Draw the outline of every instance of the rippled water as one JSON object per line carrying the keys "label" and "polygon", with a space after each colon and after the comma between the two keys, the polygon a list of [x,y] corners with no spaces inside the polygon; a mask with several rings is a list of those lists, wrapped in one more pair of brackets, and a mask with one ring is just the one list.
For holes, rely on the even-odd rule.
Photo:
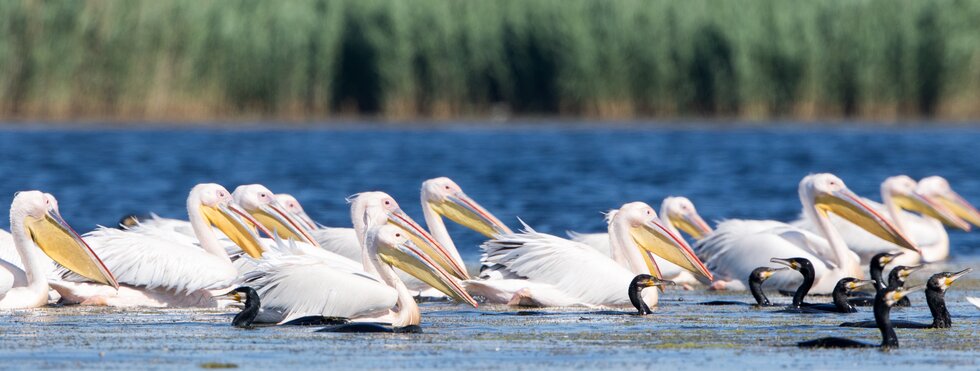
{"label": "rippled water", "polygon": [[[566,128],[547,126],[389,129],[235,130],[221,129],[115,131],[111,130],[0,130],[0,204],[7,205],[15,190],[40,189],[57,195],[65,219],[80,231],[115,222],[122,214],[148,212],[185,219],[184,200],[189,189],[198,182],[218,182],[231,189],[238,184],[260,182],[276,191],[296,194],[312,217],[327,225],[350,225],[344,197],[360,191],[382,190],[393,194],[407,212],[420,219],[418,185],[427,178],[449,175],[479,202],[513,226],[518,216],[539,230],[559,234],[566,230],[593,231],[605,228],[600,212],[637,199],[656,204],[667,194],[691,197],[706,219],[741,218],[794,219],[799,212],[796,184],[807,173],[829,171],[840,175],[855,192],[878,200],[878,185],[887,175],[943,175],[965,198],[980,204],[980,164],[973,153],[980,131],[969,129],[868,129],[864,128],[710,129]],[[310,329],[272,328],[247,331],[229,327],[230,312],[210,310],[155,310],[141,311],[70,307],[0,313],[0,367],[45,367],[146,368],[195,366],[425,368],[671,368],[791,369],[978,368],[980,311],[964,302],[964,295],[980,296],[980,282],[974,277],[956,285],[949,293],[954,329],[926,331],[898,330],[903,348],[893,351],[801,351],[791,346],[797,341],[836,334],[877,342],[877,330],[838,329],[838,322],[872,317],[869,311],[845,316],[780,315],[737,307],[700,307],[691,303],[711,299],[750,299],[744,294],[668,291],[655,315],[643,317],[592,313],[584,310],[548,310],[538,316],[516,316],[513,309],[423,304],[424,335],[313,334]],[[980,267],[980,233],[951,232],[956,266]],[[449,226],[468,263],[476,264],[479,239],[475,233]],[[929,321],[921,294],[916,294],[913,308],[895,310],[895,318]]]}

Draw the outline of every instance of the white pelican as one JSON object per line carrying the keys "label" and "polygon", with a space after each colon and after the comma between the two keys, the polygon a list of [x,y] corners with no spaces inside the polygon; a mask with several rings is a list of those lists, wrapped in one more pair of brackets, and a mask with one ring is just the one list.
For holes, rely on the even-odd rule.
{"label": "white pelican", "polygon": [[[612,258],[605,256],[588,245],[550,235],[537,232],[526,226],[523,233],[501,235],[483,244],[484,254],[482,261],[486,267],[480,276],[485,280],[465,282],[471,294],[484,296],[488,301],[544,306],[612,306],[629,305],[628,286],[637,274],[649,274],[660,277],[659,269],[650,257],[654,254],[710,280],[712,276],[686,243],[661,223],[650,206],[640,201],[627,204],[609,215],[609,234]],[[656,290],[645,290],[643,300],[649,306],[656,306],[658,299]]]}
{"label": "white pelican", "polygon": [[280,238],[289,239],[319,247],[318,243],[311,235],[311,229],[293,213],[286,210],[271,191],[263,185],[257,184],[239,185],[232,194],[235,203],[242,209],[247,212],[267,230],[277,234]]}
{"label": "white pelican", "polygon": [[[696,240],[700,240],[712,232],[711,227],[701,218],[692,202],[686,197],[673,196],[665,198],[662,202],[660,216],[663,226],[667,228],[677,236],[681,236],[679,228]],[[680,284],[689,285],[698,283],[697,279],[688,271],[655,255],[654,260],[660,269],[664,279]],[[569,237],[573,240],[593,247],[605,255],[610,256],[610,245],[608,233],[594,233],[582,234],[574,232],[568,232]]]}
{"label": "white pelican", "polygon": [[86,234],[85,238],[123,285],[117,293],[103,290],[79,291],[79,296],[68,300],[114,306],[189,307],[205,307],[218,305],[212,298],[214,291],[226,292],[239,275],[226,250],[213,230],[212,225],[220,230],[251,257],[260,257],[264,249],[253,227],[259,224],[245,212],[232,205],[232,197],[224,187],[216,184],[199,184],[192,189],[186,203],[189,217],[196,239],[171,230],[159,229],[141,225],[127,230],[104,228]]}
{"label": "white pelican", "polygon": [[[901,175],[888,178],[880,185],[883,204],[866,199],[862,199],[867,205],[887,218],[899,230],[906,234],[921,249],[921,254],[907,252],[896,259],[900,265],[911,265],[938,261],[946,259],[949,253],[949,239],[942,223],[969,231],[971,225],[959,218],[952,208],[946,207],[941,200],[945,199],[947,192],[952,193],[951,205],[962,211],[975,210],[952,191],[944,180],[945,187],[936,186],[932,180],[918,186],[916,182],[908,176]],[[879,253],[893,251],[899,248],[895,244],[885,241],[837,216],[832,216],[831,221],[849,248],[857,253],[863,262],[869,262],[871,257]],[[820,230],[816,223],[805,214],[802,219],[792,224],[813,232]],[[918,212],[921,216],[903,210]],[[927,189],[929,195],[922,189]]]}
{"label": "white pelican", "polygon": [[99,258],[61,217],[56,205],[51,202],[52,198],[38,191],[25,191],[16,194],[10,208],[10,222],[13,244],[25,269],[21,270],[7,261],[0,261],[0,308],[33,308],[46,305],[49,297],[49,282],[46,277],[51,273],[50,266],[43,263],[34,246],[36,246],[53,260],[75,273],[97,282],[114,287],[118,286],[116,280]]}
{"label": "white pelican", "polygon": [[[334,261],[314,256],[294,254],[284,246],[269,252],[253,271],[246,274],[245,283],[260,294],[262,309],[256,322],[286,322],[300,317],[315,316],[376,319],[380,316],[397,327],[418,324],[419,314],[412,295],[391,267],[396,267],[455,299],[476,305],[456,279],[437,262],[433,255],[440,255],[442,261],[451,260],[446,251],[420,233],[422,228],[409,219],[401,219],[403,214],[391,197],[381,192],[364,192],[351,199],[352,216],[358,235],[363,235],[362,257],[365,271],[356,271],[337,265]],[[388,311],[397,304],[399,310],[395,312]]]}
{"label": "white pelican", "polygon": [[282,193],[274,195],[279,203],[284,206],[285,210],[293,214],[311,230],[315,230],[319,228],[318,224],[310,218],[296,198],[289,194]]}
{"label": "white pelican", "polygon": [[[777,221],[728,220],[718,224],[714,233],[696,243],[695,248],[698,254],[718,277],[712,286],[718,289],[745,290],[745,282],[754,268],[771,265],[770,258],[786,258],[801,257],[811,260],[815,269],[815,282],[810,292],[820,294],[830,294],[838,280],[845,277],[863,278],[863,274],[857,255],[847,248],[846,243],[830,221],[828,214],[833,213],[884,239],[892,241],[897,245],[912,250],[917,250],[916,245],[891,223],[849,190],[841,179],[831,174],[811,174],[803,178],[799,185],[799,196],[807,217],[818,222],[820,235]],[[778,288],[790,290],[796,288],[802,278],[795,272],[780,272],[768,280]]]}
{"label": "white pelican", "polygon": [[[479,204],[466,195],[457,184],[448,178],[440,177],[423,182],[421,190],[421,199],[423,212],[429,232],[419,234],[431,237],[451,255],[451,262],[440,262],[441,266],[461,279],[469,278],[467,273],[457,275],[449,266],[454,265],[466,272],[464,263],[449,234],[441,217],[445,217],[453,221],[489,237],[499,233],[511,233],[511,230]],[[350,258],[358,258],[361,253],[359,237],[352,228],[325,228],[313,231],[314,238],[326,249]],[[410,284],[410,288],[417,289]]]}

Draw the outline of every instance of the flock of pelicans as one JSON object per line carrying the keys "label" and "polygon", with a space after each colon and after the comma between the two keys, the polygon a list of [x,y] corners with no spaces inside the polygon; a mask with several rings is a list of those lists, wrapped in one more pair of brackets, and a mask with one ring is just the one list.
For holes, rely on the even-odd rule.
{"label": "flock of pelicans", "polygon": [[[538,232],[526,225],[517,234],[445,177],[424,181],[420,193],[426,229],[407,215],[393,198],[382,192],[363,192],[350,198],[352,228],[325,227],[310,219],[296,199],[255,184],[239,186],[232,192],[217,184],[197,184],[187,197],[188,220],[129,216],[115,228],[102,227],[80,236],[61,218],[55,197],[39,191],[17,192],[10,209],[10,233],[0,232],[0,308],[34,308],[54,303],[130,307],[207,307],[244,306],[232,323],[242,328],[260,324],[327,326],[319,331],[420,331],[421,314],[416,301],[426,298],[450,299],[477,307],[478,302],[537,307],[613,307],[631,305],[642,315],[651,313],[664,286],[677,284],[688,288],[698,285],[717,290],[750,290],[759,307],[774,306],[762,290],[763,284],[795,295],[786,310],[795,313],[854,312],[856,306],[873,306],[875,321],[850,323],[845,326],[879,327],[884,348],[898,346],[893,326],[943,328],[952,324],[944,300],[945,289],[969,271],[936,273],[923,286],[905,287],[905,279],[923,264],[942,261],[950,255],[946,226],[966,230],[980,225],[980,213],[938,176],[915,181],[907,176],[890,177],[881,184],[882,204],[856,196],[833,174],[812,174],[798,184],[803,217],[796,222],[725,220],[712,229],[686,197],[665,198],[659,213],[643,202],[631,202],[607,213],[608,233],[590,234],[569,233],[568,239]],[[485,235],[478,275],[470,275],[447,230],[443,217]],[[934,321],[930,325],[889,321],[890,307],[907,305],[907,295],[923,287]],[[800,343],[802,347],[874,346],[835,337]],[[832,295],[833,303],[813,304],[804,302],[806,294]],[[871,297],[856,290],[870,284],[876,291]],[[703,305],[739,305],[743,302],[708,302]],[[871,280],[864,280],[863,264],[869,264]],[[682,237],[681,230],[697,241],[692,246]],[[894,265],[886,279],[882,276],[886,265]]]}

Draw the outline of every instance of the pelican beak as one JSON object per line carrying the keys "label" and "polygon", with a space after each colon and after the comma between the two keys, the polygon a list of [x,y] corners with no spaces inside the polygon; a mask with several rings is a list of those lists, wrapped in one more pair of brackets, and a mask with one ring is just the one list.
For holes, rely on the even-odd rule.
{"label": "pelican beak", "polygon": [[272,236],[272,233],[250,215],[244,211],[234,206],[227,203],[220,203],[214,206],[201,205],[201,211],[207,221],[222,231],[227,236],[246,253],[253,258],[260,258],[264,250],[258,236],[256,229],[261,231],[268,236]]}
{"label": "pelican beak", "polygon": [[919,247],[901,231],[869,206],[851,191],[845,188],[833,193],[824,193],[815,197],[814,204],[820,212],[831,212],[843,218],[878,237],[886,241],[907,249],[919,252]]}
{"label": "pelican beak", "polygon": [[770,262],[784,265],[794,270],[799,270],[801,266],[797,262],[790,259],[774,258],[770,258]]}
{"label": "pelican beak", "polygon": [[296,217],[291,213],[287,212],[283,206],[275,199],[270,202],[261,206],[257,210],[250,212],[251,216],[269,230],[273,231],[286,241],[290,239],[311,244],[318,247],[320,246],[312,236],[312,232],[301,218]]}
{"label": "pelican beak", "polygon": [[97,255],[77,233],[65,222],[56,209],[50,207],[43,218],[26,217],[25,228],[37,246],[54,261],[75,273],[94,281],[118,288],[118,283],[112,274]]}
{"label": "pelican beak", "polygon": [[672,213],[668,218],[670,223],[696,240],[699,240],[713,232],[712,228],[695,212],[689,212],[691,213],[680,215],[676,215]]}
{"label": "pelican beak", "polygon": [[460,282],[427,255],[416,243],[410,239],[404,243],[394,246],[381,245],[378,249],[378,255],[382,261],[419,279],[447,295],[461,302],[467,303],[474,307],[478,306],[477,302],[465,291]]}
{"label": "pelican beak", "polygon": [[896,289],[890,293],[886,299],[886,301],[889,306],[893,305],[900,300],[905,297],[912,292],[919,291],[925,288],[925,285],[919,285],[912,287],[905,287]]}
{"label": "pelican beak", "polygon": [[[969,223],[962,219],[950,208],[944,205],[940,202],[935,202],[917,192],[916,193],[897,195],[893,196],[893,201],[901,208],[906,210],[915,211],[934,218],[940,220],[943,224],[966,231],[970,231],[971,227]],[[966,206],[972,209],[972,205],[966,204]]]}
{"label": "pelican beak", "polygon": [[[944,206],[958,217],[963,219],[976,226],[980,227],[980,212],[978,212],[976,208],[954,191],[949,191],[948,194],[944,194],[929,198]],[[956,224],[951,226],[959,228]]]}
{"label": "pelican beak", "polygon": [[857,281],[851,282],[847,285],[849,290],[854,290],[861,287],[867,286],[873,283],[874,283],[874,281],[868,280],[861,280]]}
{"label": "pelican beak", "polygon": [[[645,252],[654,254],[709,281],[713,279],[712,275],[686,242],[681,238],[672,233],[658,221],[651,219],[642,225],[631,229],[631,234],[638,247]],[[645,256],[648,266],[655,265],[649,255]],[[661,277],[657,268],[655,276]]]}
{"label": "pelican beak", "polygon": [[945,279],[945,286],[948,287],[955,281],[973,270],[972,268],[967,268],[950,276]]}
{"label": "pelican beak", "polygon": [[430,207],[439,214],[453,221],[469,228],[489,238],[502,234],[512,234],[511,230],[492,214],[472,199],[462,192],[458,192],[441,201],[429,202]]}
{"label": "pelican beak", "polygon": [[460,279],[469,279],[466,269],[439,243],[423,228],[400,209],[397,209],[388,213],[388,219],[389,223],[405,231],[411,240],[433,261],[445,271]]}

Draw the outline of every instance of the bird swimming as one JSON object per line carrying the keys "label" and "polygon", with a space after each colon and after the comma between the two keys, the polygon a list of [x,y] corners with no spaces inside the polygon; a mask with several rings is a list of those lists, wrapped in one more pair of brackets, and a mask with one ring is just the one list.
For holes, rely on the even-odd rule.
{"label": "bird swimming", "polygon": [[661,287],[669,285],[674,285],[675,283],[671,281],[663,280],[653,276],[645,274],[639,274],[631,282],[628,288],[628,295],[631,303],[637,310],[639,315],[643,315],[652,314],[652,311],[643,299],[642,292],[645,288],[652,287]]}
{"label": "bird swimming", "polygon": [[881,334],[882,340],[878,345],[861,342],[845,338],[835,337],[828,337],[812,340],[797,343],[800,348],[872,348],[876,347],[885,348],[895,348],[899,347],[899,342],[890,319],[890,312],[891,308],[896,302],[910,293],[923,288],[922,285],[910,288],[905,288],[901,287],[893,288],[889,287],[876,294],[874,309],[875,322]]}
{"label": "bird swimming", "polygon": [[759,307],[765,307],[778,306],[771,303],[762,288],[762,284],[775,273],[790,268],[781,268],[759,267],[752,271],[748,280],[750,291],[757,303],[753,304],[736,301],[713,301],[697,303],[701,305],[719,306],[726,305],[753,305]]}
{"label": "bird swimming", "polygon": [[[869,266],[869,270],[872,281],[874,281],[874,288],[876,292],[887,287],[887,283],[883,278],[882,274],[885,266],[894,261],[894,258],[904,253],[903,252],[899,252],[884,252],[876,254],[870,259]],[[848,298],[849,302],[853,305],[860,306],[869,306],[873,305],[873,296],[869,297],[864,297]]]}
{"label": "bird swimming", "polygon": [[[951,286],[953,282],[972,271],[972,268],[968,268],[958,272],[944,272],[933,274],[927,282],[925,292],[926,300],[933,318],[933,323],[922,323],[907,321],[893,321],[894,327],[901,328],[916,328],[920,329],[937,328],[950,328],[952,325],[951,317],[945,302],[945,292]],[[876,327],[875,321],[862,321],[860,322],[846,322],[839,325],[842,327]]]}
{"label": "bird swimming", "polygon": [[[798,192],[804,213],[819,224],[819,235],[795,226],[775,221],[728,220],[718,224],[714,233],[695,243],[694,249],[718,278],[711,284],[714,289],[745,290],[744,280],[754,268],[761,266],[769,266],[770,258],[785,256],[803,257],[813,262],[815,277],[812,290],[818,294],[829,294],[840,279],[846,277],[863,278],[859,258],[854,252],[848,249],[846,243],[830,221],[829,214],[836,214],[881,238],[913,251],[917,250],[917,246],[889,221],[850,191],[841,179],[831,174],[824,173],[805,176],[799,183]],[[785,274],[778,274],[770,279],[772,285],[779,289],[790,289],[798,285],[799,276]]]}
{"label": "bird swimming", "polygon": [[867,280],[861,280],[851,277],[847,277],[841,279],[836,286],[832,294],[833,303],[808,304],[801,308],[802,312],[821,313],[853,313],[857,312],[855,306],[848,301],[848,296],[850,292],[863,286],[872,284],[875,281]]}
{"label": "bird swimming", "polygon": [[[257,292],[249,286],[241,286],[219,297],[238,302],[243,302],[243,309],[233,318],[232,323],[234,327],[246,329],[251,329],[256,327],[254,322],[261,310],[261,301]],[[315,316],[308,316],[299,318],[280,324],[260,324],[260,326],[270,326],[274,325],[285,326],[317,326],[343,324],[349,322],[347,318]]]}

